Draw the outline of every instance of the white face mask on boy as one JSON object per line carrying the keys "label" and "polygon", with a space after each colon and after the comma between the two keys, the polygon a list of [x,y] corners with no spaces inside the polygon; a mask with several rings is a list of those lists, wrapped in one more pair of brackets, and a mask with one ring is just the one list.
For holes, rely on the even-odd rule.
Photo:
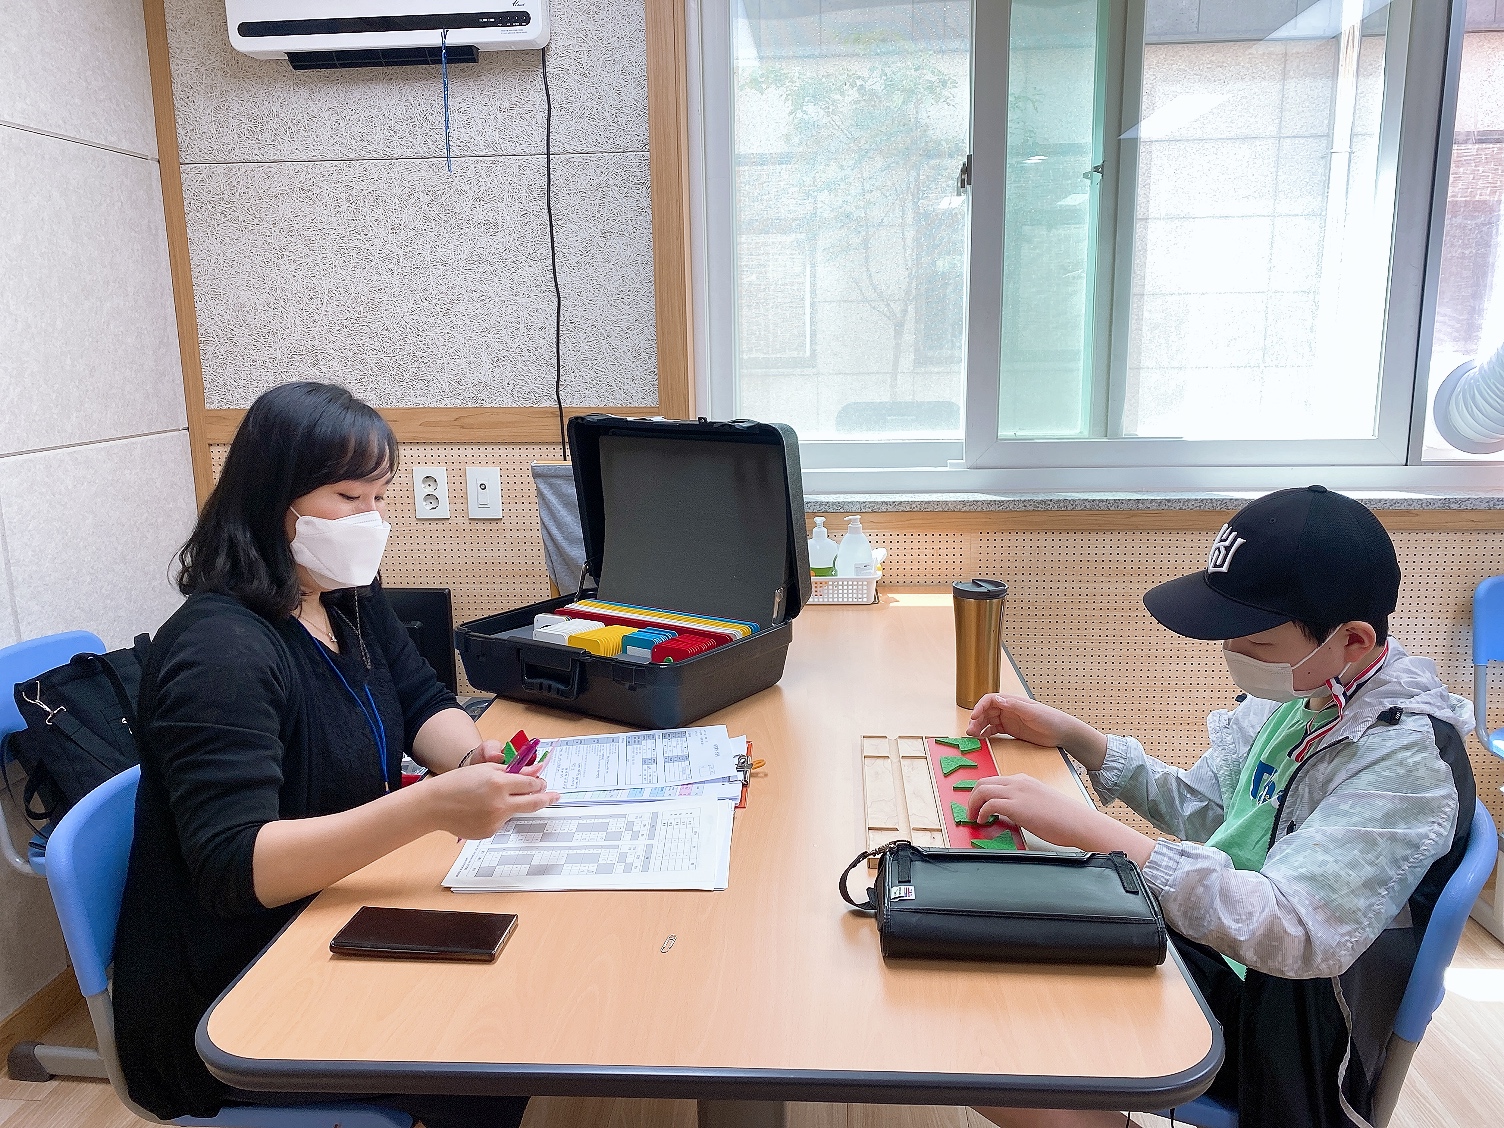
{"label": "white face mask on boy", "polygon": [[375,510],[368,511],[335,520],[299,515],[293,509],[297,518],[291,548],[294,560],[304,566],[323,590],[368,586],[376,576],[391,527]]}
{"label": "white face mask on boy", "polygon": [[1239,689],[1253,697],[1276,702],[1287,702],[1299,699],[1308,699],[1318,694],[1329,691],[1331,680],[1339,680],[1348,667],[1344,666],[1337,677],[1307,690],[1295,690],[1293,682],[1294,672],[1324,647],[1338,632],[1334,631],[1299,662],[1294,664],[1264,662],[1228,649],[1224,642],[1223,653],[1232,679]]}

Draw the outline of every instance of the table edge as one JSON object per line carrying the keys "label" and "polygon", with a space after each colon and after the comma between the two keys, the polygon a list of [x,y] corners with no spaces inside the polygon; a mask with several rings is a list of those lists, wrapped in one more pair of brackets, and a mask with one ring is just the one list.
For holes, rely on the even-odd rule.
{"label": "table edge", "polygon": [[254,959],[220,995],[202,1017],[195,1032],[195,1048],[211,1074],[229,1086],[252,1091],[351,1094],[383,1093],[506,1096],[556,1096],[886,1104],[985,1105],[1155,1112],[1194,1100],[1210,1087],[1226,1056],[1222,1029],[1173,945],[1166,956],[1173,961],[1207,1022],[1212,1038],[1207,1053],[1196,1065],[1173,1074],[1151,1077],[1009,1074],[965,1074],[877,1071],[668,1066],[469,1063],[406,1061],[370,1062],[245,1058],[219,1049],[208,1035],[208,1023],[219,1005],[255,964]]}

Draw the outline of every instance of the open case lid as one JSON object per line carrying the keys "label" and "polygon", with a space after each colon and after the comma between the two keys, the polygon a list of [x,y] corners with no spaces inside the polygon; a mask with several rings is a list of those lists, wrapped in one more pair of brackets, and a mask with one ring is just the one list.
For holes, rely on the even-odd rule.
{"label": "open case lid", "polygon": [[589,574],[596,579],[599,599],[754,622],[766,630],[796,616],[811,594],[797,436],[791,427],[743,420],[728,422],[634,419],[592,413],[570,419],[568,433]]}

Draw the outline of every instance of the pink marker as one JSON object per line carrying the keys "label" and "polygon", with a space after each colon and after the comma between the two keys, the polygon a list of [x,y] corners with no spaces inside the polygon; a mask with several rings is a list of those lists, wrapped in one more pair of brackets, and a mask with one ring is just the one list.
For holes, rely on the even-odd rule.
{"label": "pink marker", "polygon": [[512,761],[506,768],[507,773],[516,773],[536,762],[538,748],[541,742],[539,738],[532,738],[518,750]]}

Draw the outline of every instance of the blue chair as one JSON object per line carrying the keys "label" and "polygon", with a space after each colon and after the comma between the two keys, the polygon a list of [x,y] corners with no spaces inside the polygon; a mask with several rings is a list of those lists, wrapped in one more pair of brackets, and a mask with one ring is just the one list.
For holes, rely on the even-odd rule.
{"label": "blue chair", "polygon": [[[26,726],[14,700],[13,687],[67,662],[78,653],[105,653],[103,640],[91,632],[70,631],[28,640],[0,649],[0,749],[8,736]],[[12,1079],[40,1081],[56,1076],[105,1078],[105,1065],[97,1052],[91,1049],[23,1042],[13,1047],[8,1058],[8,1070]],[[29,877],[45,877],[48,826],[32,835],[24,855],[15,847],[4,804],[0,804],[0,852],[12,868]],[[9,783],[9,764],[0,750],[0,768]]]}
{"label": "blue chair", "polygon": [[1472,650],[1474,669],[1474,692],[1473,697],[1477,737],[1484,746],[1496,755],[1504,757],[1504,729],[1490,731],[1487,721],[1488,663],[1504,661],[1504,576],[1492,576],[1478,583],[1473,599]]}
{"label": "blue chair", "polygon": [[[135,800],[141,769],[134,766],[89,793],[60,819],[47,844],[47,877],[70,956],[91,1017],[108,1077],[121,1101],[143,1119],[158,1121],[130,1100],[121,1071],[114,1035],[114,1019],[108,977],[134,829]],[[216,1118],[180,1118],[172,1123],[223,1128],[412,1128],[412,1118],[394,1110],[343,1103],[292,1108],[251,1106],[224,1109]]]}
{"label": "blue chair", "polygon": [[[1386,1058],[1375,1087],[1372,1123],[1378,1128],[1385,1128],[1393,1115],[1409,1065],[1433,1015],[1445,995],[1444,976],[1457,947],[1472,906],[1494,868],[1498,850],[1498,831],[1481,800],[1477,800],[1466,850],[1460,864],[1440,894],[1422,940],[1389,1040]],[[1239,1128],[1237,1111],[1212,1098],[1202,1097],[1159,1115],[1196,1128]]]}

